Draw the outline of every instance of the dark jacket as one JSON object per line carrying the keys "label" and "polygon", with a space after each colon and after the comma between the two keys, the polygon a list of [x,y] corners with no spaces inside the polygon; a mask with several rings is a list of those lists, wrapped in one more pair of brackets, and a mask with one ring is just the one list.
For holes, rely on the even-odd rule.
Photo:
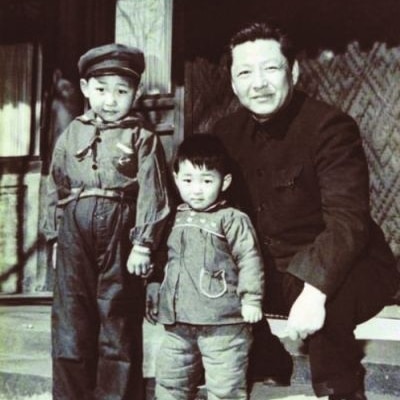
{"label": "dark jacket", "polygon": [[393,255],[385,241],[382,232],[370,217],[368,169],[357,124],[352,118],[335,108],[324,103],[314,100],[299,92],[295,92],[291,102],[278,116],[265,124],[258,124],[247,110],[241,109],[217,122],[214,131],[224,143],[237,165],[241,178],[240,187],[233,192],[233,196],[240,199],[245,211],[252,216],[261,241],[267,246],[273,262],[278,270],[288,272],[318,288],[329,296],[333,294],[354,264],[368,257],[377,257],[376,267],[382,269],[382,277],[388,290],[395,290],[398,276]]}

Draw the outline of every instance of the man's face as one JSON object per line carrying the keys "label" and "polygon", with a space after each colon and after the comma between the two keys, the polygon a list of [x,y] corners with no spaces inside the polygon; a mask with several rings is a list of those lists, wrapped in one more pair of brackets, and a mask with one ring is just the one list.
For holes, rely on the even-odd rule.
{"label": "man's face", "polygon": [[281,50],[280,45],[276,40],[262,39],[245,42],[236,46],[232,50],[231,83],[234,92],[243,106],[250,110],[259,120],[268,120],[286,106],[290,99],[294,85],[296,84],[298,77],[298,65],[296,61],[291,69],[286,59]]}
{"label": "man's face", "polygon": [[81,81],[81,89],[85,97],[89,100],[90,106],[97,116],[104,122],[115,122],[126,116],[129,112],[135,99],[136,91],[136,87],[131,78],[115,75],[102,75],[104,76],[92,77],[87,81],[83,79]]}

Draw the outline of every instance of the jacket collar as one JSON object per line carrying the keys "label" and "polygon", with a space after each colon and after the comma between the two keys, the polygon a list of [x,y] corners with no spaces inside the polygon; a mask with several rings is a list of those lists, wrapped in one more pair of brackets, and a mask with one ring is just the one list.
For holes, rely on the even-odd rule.
{"label": "jacket collar", "polygon": [[80,121],[85,124],[89,124],[101,129],[121,128],[125,128],[134,127],[142,123],[142,119],[139,115],[135,114],[131,114],[127,116],[121,120],[114,122],[107,123],[99,122],[96,118],[96,116],[92,109],[89,109],[87,112],[76,118]]}
{"label": "jacket collar", "polygon": [[178,204],[177,210],[180,211],[185,211],[204,212],[213,212],[223,208],[226,208],[227,204],[227,201],[225,200],[221,200],[217,202],[208,207],[207,209],[200,211],[195,210],[190,207],[187,203],[183,203],[179,205]]}
{"label": "jacket collar", "polygon": [[251,117],[254,128],[253,132],[257,135],[263,136],[264,138],[282,140],[286,134],[290,125],[298,113],[305,99],[305,94],[296,90],[295,90],[289,104],[286,107],[270,120],[263,122],[258,122],[253,115]]}

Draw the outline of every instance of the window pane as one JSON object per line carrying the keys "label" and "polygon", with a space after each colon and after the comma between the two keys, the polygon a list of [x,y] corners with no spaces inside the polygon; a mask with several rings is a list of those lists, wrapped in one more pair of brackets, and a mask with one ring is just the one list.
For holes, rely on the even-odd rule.
{"label": "window pane", "polygon": [[[0,157],[19,156],[25,156],[29,154],[31,135],[31,122],[32,112],[36,112],[37,106],[32,100],[33,93],[32,92],[33,64],[35,48],[33,44],[25,43],[12,45],[0,45]],[[34,153],[36,153],[37,146],[35,142],[34,149]],[[35,131],[38,126],[34,126]]]}

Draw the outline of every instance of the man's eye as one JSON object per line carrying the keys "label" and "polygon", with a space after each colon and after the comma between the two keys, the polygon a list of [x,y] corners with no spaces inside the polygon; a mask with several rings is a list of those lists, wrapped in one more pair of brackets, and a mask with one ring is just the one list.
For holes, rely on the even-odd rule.
{"label": "man's eye", "polygon": [[265,71],[270,72],[275,72],[280,70],[281,68],[280,66],[274,65],[269,65],[271,66],[266,66],[264,69]]}
{"label": "man's eye", "polygon": [[99,87],[95,89],[97,90],[95,91],[102,93],[104,92],[104,88]]}
{"label": "man's eye", "polygon": [[239,71],[237,75],[240,76],[246,76],[250,74],[250,71],[248,70],[241,70],[243,71]]}

